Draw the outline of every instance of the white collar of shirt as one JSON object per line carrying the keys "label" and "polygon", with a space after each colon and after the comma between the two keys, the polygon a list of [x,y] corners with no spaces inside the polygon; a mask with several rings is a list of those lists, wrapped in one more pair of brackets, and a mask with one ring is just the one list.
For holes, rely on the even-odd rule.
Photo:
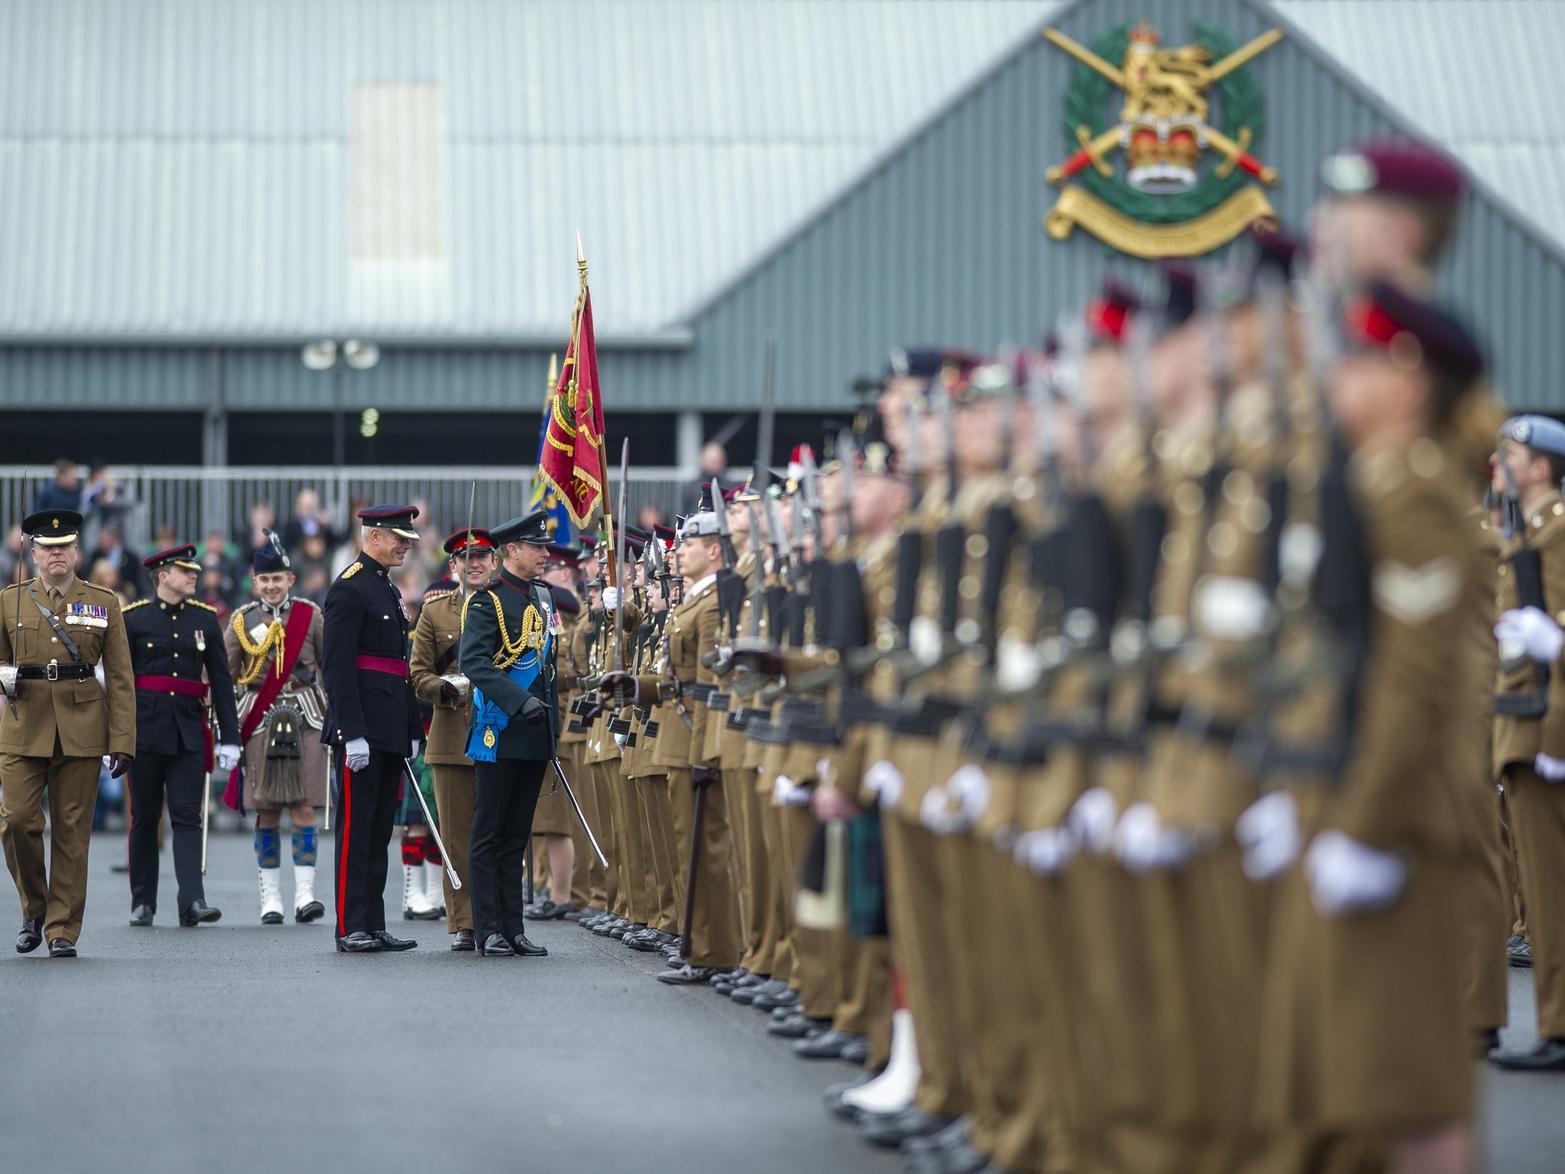
{"label": "white collar of shirt", "polygon": [[715,583],[716,573],[714,572],[697,581],[686,590],[685,601],[690,602],[700,596],[704,591]]}

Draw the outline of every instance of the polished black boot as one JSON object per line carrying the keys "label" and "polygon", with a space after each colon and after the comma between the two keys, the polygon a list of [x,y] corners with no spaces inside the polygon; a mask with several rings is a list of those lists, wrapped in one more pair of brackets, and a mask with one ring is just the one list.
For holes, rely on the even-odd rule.
{"label": "polished black boot", "polygon": [[544,957],[549,954],[545,947],[532,943],[526,936],[524,932],[511,939],[514,951],[517,955],[525,957]]}
{"label": "polished black boot", "polygon": [[183,927],[193,927],[201,924],[217,922],[221,917],[221,911],[207,904],[204,899],[198,898],[185,910],[180,913],[179,924]]}
{"label": "polished black boot", "polygon": [[132,911],[128,924],[133,927],[148,927],[153,925],[155,910],[148,904],[138,904]]}
{"label": "polished black boot", "polygon": [[32,953],[42,942],[43,917],[24,920],[17,935],[15,946],[17,952],[23,954]]}
{"label": "polished black boot", "polygon": [[402,939],[395,937],[385,930],[371,931],[371,936],[380,942],[383,949],[390,952],[400,952],[415,949],[419,943],[413,939]]}
{"label": "polished black boot", "polygon": [[502,935],[498,933],[488,935],[478,946],[477,953],[481,956],[515,956],[515,951],[510,942]]}

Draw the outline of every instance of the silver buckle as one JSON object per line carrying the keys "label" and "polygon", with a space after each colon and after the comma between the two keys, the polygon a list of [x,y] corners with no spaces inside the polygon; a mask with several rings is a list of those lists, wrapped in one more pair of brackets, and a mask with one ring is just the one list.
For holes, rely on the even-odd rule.
{"label": "silver buckle", "polygon": [[59,678],[59,667],[56,660],[51,660],[45,668],[45,679],[51,682],[56,682]]}

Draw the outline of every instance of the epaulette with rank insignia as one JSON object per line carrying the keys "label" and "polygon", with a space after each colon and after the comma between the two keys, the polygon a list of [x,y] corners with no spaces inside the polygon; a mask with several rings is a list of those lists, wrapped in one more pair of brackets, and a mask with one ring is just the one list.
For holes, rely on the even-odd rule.
{"label": "epaulette with rank insignia", "polygon": [[216,614],[216,609],[211,605],[198,600],[191,599],[186,602],[193,606],[198,607]]}
{"label": "epaulette with rank insignia", "polygon": [[91,590],[113,596],[115,593],[109,588],[96,584],[81,580],[77,580]]}
{"label": "epaulette with rank insignia", "polygon": [[150,599],[144,598],[128,604],[122,608],[122,614],[141,607],[145,606],[150,603]]}
{"label": "epaulette with rank insignia", "polygon": [[455,595],[455,590],[427,592],[422,596],[422,602],[426,604]]}
{"label": "epaulette with rank insignia", "polygon": [[350,579],[362,569],[363,564],[358,561],[353,561],[341,574],[339,578],[343,580]]}
{"label": "epaulette with rank insignia", "polygon": [[248,611],[256,608],[260,606],[260,601],[251,601],[238,607],[234,614],[242,614]]}

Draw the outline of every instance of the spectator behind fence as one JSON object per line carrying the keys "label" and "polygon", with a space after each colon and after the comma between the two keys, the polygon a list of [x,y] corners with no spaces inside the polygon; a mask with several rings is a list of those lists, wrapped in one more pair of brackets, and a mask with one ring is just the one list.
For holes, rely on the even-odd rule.
{"label": "spectator behind fence", "polygon": [[[4,543],[0,545],[0,585],[17,582],[18,565],[23,559],[23,534],[19,524],[13,524],[7,534]],[[21,576],[26,577],[27,572],[24,568]]]}
{"label": "spectator behind fence", "polygon": [[296,498],[293,516],[283,530],[282,539],[285,548],[292,557],[302,550],[306,539],[317,536],[322,538],[328,551],[334,542],[330,517],[322,508],[318,492],[313,488],[307,487],[300,490]]}
{"label": "spectator behind fence", "polygon": [[82,492],[81,510],[84,520],[82,534],[84,549],[92,549],[98,545],[101,533],[105,526],[116,525],[124,534],[134,503],[130,496],[121,489],[116,478],[103,462],[95,461],[90,464],[88,480]]}
{"label": "spectator behind fence", "polygon": [[215,607],[221,602],[220,611],[225,615],[234,606],[244,586],[247,571],[235,556],[222,530],[210,530],[197,557],[203,568],[201,581],[198,587],[198,598]]}
{"label": "spectator behind fence", "polygon": [[76,463],[68,458],[61,458],[54,463],[54,480],[40,489],[34,500],[31,512],[58,510],[80,511],[82,501],[82,490]]}
{"label": "spectator behind fence", "polygon": [[701,486],[713,480],[722,478],[728,467],[728,455],[724,446],[716,442],[708,442],[702,448],[698,464],[698,476],[694,482],[687,484],[682,496],[681,509],[695,510],[701,496]]}
{"label": "spectator behind fence", "polygon": [[88,581],[93,585],[104,588],[114,593],[122,607],[131,601],[125,595],[120,572],[113,562],[105,558],[98,558],[91,563]]}
{"label": "spectator behind fence", "polygon": [[655,525],[668,525],[668,519],[662,508],[655,504],[649,504],[642,507],[637,515],[636,522],[637,527],[646,533],[651,533]]}
{"label": "spectator behind fence", "polygon": [[118,521],[100,526],[97,545],[87,560],[88,566],[95,566],[100,560],[112,567],[118,576],[118,590],[129,602],[140,598],[145,594],[140,555],[125,546]]}
{"label": "spectator behind fence", "polygon": [[249,557],[268,544],[266,530],[276,530],[276,513],[270,501],[264,499],[255,503],[250,509],[247,526],[239,531],[236,536],[239,551],[245,558],[247,566]]}

